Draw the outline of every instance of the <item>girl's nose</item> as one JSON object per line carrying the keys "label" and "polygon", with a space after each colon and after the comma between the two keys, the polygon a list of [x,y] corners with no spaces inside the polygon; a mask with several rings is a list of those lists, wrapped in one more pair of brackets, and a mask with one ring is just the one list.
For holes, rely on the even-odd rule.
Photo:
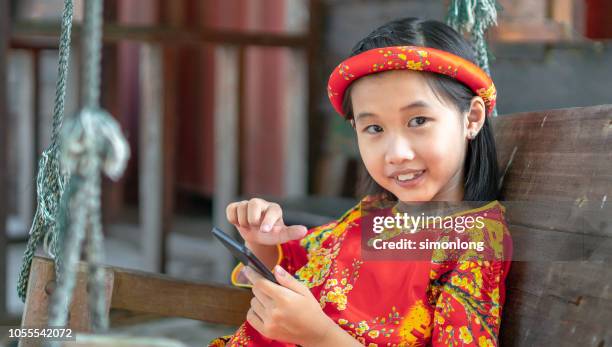
{"label": "girl's nose", "polygon": [[415,159],[415,154],[409,141],[405,138],[401,136],[396,136],[390,140],[386,155],[386,162],[390,164],[397,165],[402,163],[405,161],[409,161]]}

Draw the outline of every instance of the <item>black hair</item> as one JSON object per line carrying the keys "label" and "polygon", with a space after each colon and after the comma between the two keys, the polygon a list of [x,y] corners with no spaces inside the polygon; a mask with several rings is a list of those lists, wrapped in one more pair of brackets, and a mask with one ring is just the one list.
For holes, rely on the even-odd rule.
{"label": "black hair", "polygon": [[[446,51],[477,64],[472,46],[455,30],[442,22],[411,17],[407,17],[388,22],[375,30],[356,44],[352,49],[351,57],[371,49],[393,46],[411,45],[429,47]],[[487,114],[482,128],[473,140],[469,141],[465,162],[464,201],[489,201],[497,199],[499,194],[499,175],[496,151],[492,128]],[[425,72],[428,76],[427,81],[436,95],[441,96],[451,102],[463,114],[470,109],[471,100],[476,94],[464,84],[450,77],[438,73]],[[375,182],[362,164],[360,176],[359,194],[381,194],[388,199],[397,200],[394,196]],[[353,119],[352,103],[350,97],[351,85],[346,90],[343,102],[343,109],[347,120]]]}

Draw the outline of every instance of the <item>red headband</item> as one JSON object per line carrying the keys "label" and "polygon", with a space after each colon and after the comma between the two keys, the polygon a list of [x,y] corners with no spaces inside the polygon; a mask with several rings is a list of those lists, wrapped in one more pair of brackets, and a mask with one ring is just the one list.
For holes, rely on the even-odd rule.
{"label": "red headband", "polygon": [[404,69],[433,72],[449,76],[463,83],[483,99],[490,115],[496,101],[496,90],[492,80],[482,69],[465,59],[445,51],[427,47],[411,46],[397,46],[372,49],[349,58],[337,66],[330,76],[328,84],[328,96],[334,108],[340,115],[345,116],[342,107],[344,94],[349,85],[356,80],[369,74],[392,70],[404,70]]}

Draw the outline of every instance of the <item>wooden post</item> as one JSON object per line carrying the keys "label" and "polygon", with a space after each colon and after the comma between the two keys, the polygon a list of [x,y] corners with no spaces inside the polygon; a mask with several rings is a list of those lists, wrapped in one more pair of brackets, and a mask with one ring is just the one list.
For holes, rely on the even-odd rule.
{"label": "wooden post", "polygon": [[[24,50],[20,51],[13,51],[12,56],[18,65],[17,70],[24,73],[20,77],[21,81],[11,89],[14,96],[12,102],[14,113],[14,128],[10,129],[14,135],[11,138],[13,150],[20,153],[19,158],[16,163],[16,174],[15,181],[17,185],[16,211],[19,221],[19,234],[17,238],[27,238],[27,230],[32,220],[36,206],[36,190],[33,184],[38,165],[37,160],[39,153],[36,147],[37,140],[36,122],[37,116],[33,115],[36,107],[35,95],[39,95],[34,88],[37,82],[36,71],[34,65],[36,61],[34,51]],[[13,230],[8,230],[10,235]]]}
{"label": "wooden post", "polygon": [[8,124],[7,89],[7,74],[6,70],[7,62],[9,33],[10,23],[9,25],[10,15],[9,0],[0,0],[0,126],[0,229],[0,320],[4,320],[8,315],[7,304],[7,293],[6,291],[8,259],[7,254],[8,242],[6,224],[8,204],[7,193],[7,171],[8,149],[8,130],[6,126]]}
{"label": "wooden post", "polygon": [[[119,107],[120,80],[119,75],[119,44],[112,44],[104,43],[102,47],[102,60],[104,65],[101,72],[101,86],[112,86],[111,88],[102,88],[100,103],[118,122],[122,128],[126,126],[125,114],[122,113]],[[105,177],[102,181],[102,221],[104,225],[108,225],[111,221],[115,220],[119,213],[123,208],[124,203],[125,179],[121,179],[115,182]],[[118,20],[118,0],[105,0],[103,14],[104,18],[104,23],[116,23]],[[127,173],[127,169],[123,176],[125,177]]]}
{"label": "wooden post", "polygon": [[[302,48],[290,50],[285,60],[285,69],[286,85],[284,101],[285,120],[284,125],[284,191],[286,196],[291,197],[305,196],[307,190],[308,168],[308,66],[307,51]],[[304,13],[308,13],[308,7],[303,2],[289,1],[286,5],[286,26],[289,31],[299,31],[306,27],[302,20]]]}
{"label": "wooden post", "polygon": [[[32,57],[32,98],[26,102],[32,103],[32,120],[30,124],[32,136],[30,139],[32,141],[33,151],[30,157],[23,158],[30,161],[34,168],[33,176],[27,177],[28,178],[36,177],[38,170],[38,159],[43,150],[43,146],[41,143],[41,136],[40,127],[42,118],[40,101],[41,89],[41,50],[36,48],[30,50]],[[29,201],[31,210],[36,212],[37,204],[37,189],[32,189],[29,193],[31,200]],[[24,221],[27,225],[28,220]]]}
{"label": "wooden post", "polygon": [[573,35],[571,31],[575,29],[573,24],[574,18],[574,0],[555,0],[549,3],[550,17],[556,22],[562,25],[563,35],[564,39],[571,39]]}
{"label": "wooden post", "polygon": [[[239,59],[238,48],[226,45],[216,47],[215,54],[216,73],[215,80],[215,100],[214,123],[215,130],[214,149],[215,163],[214,168],[215,172],[214,181],[215,188],[213,206],[213,224],[229,232],[234,229],[227,221],[225,210],[227,205],[237,197],[238,178],[238,140],[237,136],[238,122],[238,102],[239,88],[238,63]],[[231,261],[228,251],[228,262],[218,261],[219,266],[227,264],[227,269],[219,269],[220,273],[229,273]]]}
{"label": "wooden post", "polygon": [[140,177],[139,181],[141,240],[144,261],[147,271],[161,271],[161,257],[163,245],[163,159],[162,137],[163,133],[162,125],[163,121],[163,82],[159,77],[163,75],[162,52],[160,45],[155,44],[144,44],[141,49],[140,60],[140,87],[141,93],[140,100],[141,104],[140,119],[139,167]]}
{"label": "wooden post", "polygon": [[[162,216],[162,228],[159,263],[155,265],[161,273],[166,273],[167,245],[167,238],[172,229],[175,200],[175,184],[177,153],[176,135],[178,127],[179,117],[177,113],[178,89],[177,67],[179,63],[179,56],[177,47],[166,47],[163,52],[163,79],[164,84],[163,95],[163,105],[162,160],[163,171],[162,176],[163,183],[162,200],[163,207]],[[183,25],[184,1],[159,1],[159,10],[161,24],[179,27]]]}
{"label": "wooden post", "polygon": [[309,69],[308,78],[308,107],[307,120],[308,137],[307,160],[311,165],[307,168],[308,172],[308,177],[307,192],[312,191],[316,176],[315,168],[317,167],[316,163],[319,157],[319,141],[314,140],[320,138],[323,134],[316,115],[317,104],[316,100],[319,100],[319,85],[325,85],[319,78],[320,75],[319,70],[321,69],[319,61],[323,22],[322,7],[321,0],[309,0],[308,47],[307,61]]}
{"label": "wooden post", "polygon": [[[55,273],[53,262],[47,258],[34,257],[28,283],[28,287],[24,309],[22,317],[21,326],[30,328],[39,327],[44,327],[48,325],[48,308],[52,294],[55,289]],[[79,262],[76,273],[76,281],[69,312],[68,321],[68,326],[76,332],[91,332],[91,327],[90,308],[88,301],[89,297],[89,293],[87,281],[89,272],[87,263]],[[110,309],[114,284],[114,273],[107,268],[105,271],[104,291],[106,306],[104,311],[107,316]],[[32,339],[21,339],[19,346],[23,347],[38,346],[40,341]]]}

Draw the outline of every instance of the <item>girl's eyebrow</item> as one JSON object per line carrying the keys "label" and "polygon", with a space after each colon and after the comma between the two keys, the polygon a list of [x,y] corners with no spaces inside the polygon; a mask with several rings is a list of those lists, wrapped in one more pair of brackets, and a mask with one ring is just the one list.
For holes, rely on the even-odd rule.
{"label": "girl's eyebrow", "polygon": [[[430,108],[429,104],[422,100],[418,100],[411,103],[400,108],[400,111],[402,111],[413,108]],[[355,117],[355,121],[365,118],[369,117],[373,117],[377,116],[373,113],[367,112],[363,112],[359,114]]]}
{"label": "girl's eyebrow", "polygon": [[418,100],[400,108],[400,112],[401,111],[412,108],[429,108],[430,106],[428,103],[422,100]]}
{"label": "girl's eyebrow", "polygon": [[358,120],[362,119],[370,117],[376,117],[376,115],[372,113],[368,112],[361,112],[363,113],[359,113],[355,118],[355,121],[360,121]]}

